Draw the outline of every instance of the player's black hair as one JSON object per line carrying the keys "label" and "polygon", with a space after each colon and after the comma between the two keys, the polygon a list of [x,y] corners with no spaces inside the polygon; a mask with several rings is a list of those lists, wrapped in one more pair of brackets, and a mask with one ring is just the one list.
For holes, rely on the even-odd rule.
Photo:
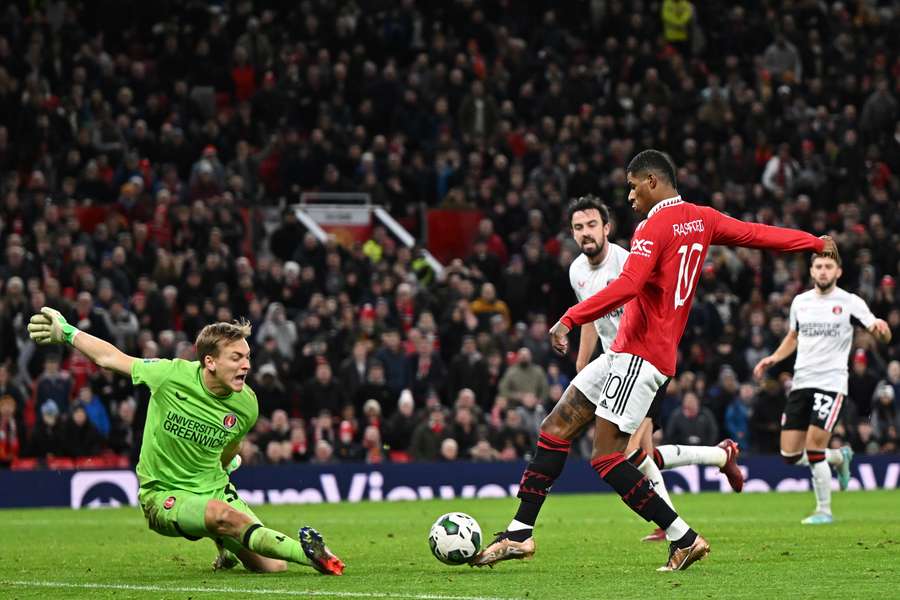
{"label": "player's black hair", "polygon": [[595,196],[589,194],[578,198],[571,201],[567,207],[568,219],[570,224],[575,213],[580,211],[597,210],[600,214],[604,225],[609,224],[610,218],[608,208]]}
{"label": "player's black hair", "polygon": [[673,187],[677,187],[676,173],[675,166],[669,157],[662,152],[654,149],[648,149],[637,154],[630,162],[627,167],[626,172],[637,175],[642,173],[653,172],[658,176],[668,181]]}

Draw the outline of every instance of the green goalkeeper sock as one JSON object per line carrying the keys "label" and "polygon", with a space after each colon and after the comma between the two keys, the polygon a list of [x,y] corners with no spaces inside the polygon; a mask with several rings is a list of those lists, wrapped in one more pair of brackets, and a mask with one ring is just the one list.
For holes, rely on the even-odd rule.
{"label": "green goalkeeper sock", "polygon": [[292,538],[280,532],[265,527],[260,524],[256,523],[248,526],[242,537],[242,545],[251,551],[266,557],[280,559],[298,564],[311,565],[302,548],[298,539]]}

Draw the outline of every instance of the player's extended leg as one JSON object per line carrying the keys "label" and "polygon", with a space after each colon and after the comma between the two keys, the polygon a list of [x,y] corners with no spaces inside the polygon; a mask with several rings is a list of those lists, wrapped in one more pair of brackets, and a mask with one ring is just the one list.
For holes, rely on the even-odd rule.
{"label": "player's extended leg", "polygon": [[661,445],[656,448],[653,457],[659,469],[664,470],[687,465],[700,465],[717,466],[726,477],[733,491],[738,493],[742,491],[744,480],[743,476],[736,462],[740,452],[738,445],[732,439],[725,439],[716,446]]}
{"label": "player's extended leg", "polygon": [[239,552],[238,556],[249,570],[285,570],[284,561],[311,566],[323,573],[339,575],[343,572],[344,564],[328,550],[319,534],[310,528],[304,527],[300,531],[298,540],[274,530],[267,528],[247,514],[234,508],[224,501],[218,500],[209,500],[206,505],[203,517],[206,530],[217,537],[239,540],[242,547],[246,552]]}
{"label": "player's extended leg", "polygon": [[626,460],[624,453],[630,436],[619,429],[618,425],[598,415],[596,419],[594,442],[591,464],[600,477],[616,491],[630,508],[647,521],[653,521],[666,532],[666,537],[671,541],[669,561],[661,570],[683,570],[709,553],[709,543],[688,526],[677,514],[654,490],[648,479],[632,464]]}
{"label": "player's extended leg", "polygon": [[571,442],[594,418],[595,405],[574,385],[570,385],[552,411],[542,422],[535,454],[523,473],[518,494],[520,501],[516,514],[505,531],[498,533],[493,541],[470,561],[473,566],[490,566],[503,560],[531,558],[535,551],[533,529],[543,503],[563,469],[567,458]]}

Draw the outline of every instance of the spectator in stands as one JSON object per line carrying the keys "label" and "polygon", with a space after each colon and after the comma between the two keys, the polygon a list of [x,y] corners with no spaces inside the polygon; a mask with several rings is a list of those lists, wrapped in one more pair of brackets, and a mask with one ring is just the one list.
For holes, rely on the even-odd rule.
{"label": "spectator in stands", "polygon": [[376,352],[375,357],[383,367],[386,386],[393,397],[398,397],[401,391],[409,386],[410,379],[407,360],[401,349],[399,332],[395,329],[388,329],[382,335],[382,348]]}
{"label": "spectator in stands", "polygon": [[776,82],[784,82],[790,84],[800,84],[802,77],[802,60],[796,47],[788,40],[783,32],[777,32],[774,37],[774,41],[766,48],[763,57],[763,66]]}
{"label": "spectator in stands", "polygon": [[354,342],[350,356],[343,360],[338,371],[338,377],[345,389],[346,397],[355,399],[359,390],[367,380],[367,375],[371,364],[368,358],[369,346],[367,342],[363,340],[358,340]]}
{"label": "spectator in stands", "polygon": [[419,423],[415,415],[415,403],[411,392],[403,390],[397,403],[397,410],[387,421],[384,429],[385,433],[384,437],[386,446],[390,449],[391,459],[403,461],[404,456],[408,461],[408,452],[414,432]]}
{"label": "spectator in stands", "polygon": [[509,308],[506,303],[498,299],[494,284],[487,282],[482,285],[480,295],[470,306],[471,310],[479,319],[483,326],[487,324],[492,316],[497,315],[502,316],[506,327],[511,323],[511,316]]}
{"label": "spectator in stands", "polygon": [[366,381],[357,391],[354,401],[354,406],[362,406],[367,400],[372,399],[377,400],[380,406],[388,407],[394,405],[396,396],[388,389],[385,379],[385,373],[382,364],[376,360],[373,360],[370,366]]}
{"label": "spectator in stands", "polygon": [[533,363],[542,366],[546,366],[551,356],[553,356],[548,337],[545,333],[549,327],[545,316],[541,314],[537,314],[531,320],[528,330],[527,337],[522,341],[522,345],[530,351]]}
{"label": "spectator in stands", "polygon": [[290,396],[279,378],[276,366],[271,363],[265,363],[256,370],[254,390],[257,396],[260,416],[271,417],[276,410],[291,411],[292,409]]}
{"label": "spectator in stands", "polygon": [[363,460],[366,454],[365,449],[355,438],[355,433],[353,424],[350,421],[344,420],[340,422],[338,429],[338,437],[334,449],[336,458],[340,461],[345,462],[357,462]]}
{"label": "spectator in stands", "polygon": [[750,433],[752,446],[755,452],[762,453],[774,453],[779,451],[780,423],[781,417],[786,401],[786,395],[781,385],[774,379],[768,378],[763,380],[758,391],[750,421]]}
{"label": "spectator in stands", "polygon": [[877,142],[882,140],[885,132],[890,131],[891,125],[895,123],[900,115],[900,106],[894,96],[890,93],[889,82],[885,77],[879,77],[875,85],[875,89],[862,106],[859,125],[861,132],[869,142]]}
{"label": "spectator in stands", "polygon": [[531,446],[537,443],[537,433],[543,420],[548,414],[543,402],[533,393],[524,393],[521,397],[521,404],[515,409],[519,414],[524,430],[529,433],[531,440]]}
{"label": "spectator in stands", "polygon": [[878,443],[880,452],[887,453],[896,452],[900,444],[900,411],[897,407],[893,387],[884,383],[880,383],[875,393],[870,421],[872,430],[872,439]]}
{"label": "spectator in stands", "polygon": [[439,353],[434,350],[434,340],[429,337],[422,337],[415,345],[415,352],[409,355],[407,371],[411,374],[410,388],[415,398],[423,398],[431,390],[440,390],[444,389],[446,374],[446,369]]}
{"label": "spectator in stands", "polygon": [[488,382],[487,367],[482,355],[478,350],[474,336],[468,335],[463,337],[460,352],[454,356],[450,363],[447,376],[447,397],[454,398],[463,387],[472,389],[476,398],[489,398],[489,393],[487,387]]}
{"label": "spectator in stands", "polygon": [[414,460],[423,461],[435,461],[439,455],[442,441],[449,437],[451,433],[446,426],[444,412],[438,407],[431,410],[426,421],[419,423],[413,433],[410,441],[409,452]]}
{"label": "spectator in stands", "polygon": [[685,57],[690,56],[690,45],[691,27],[694,16],[694,8],[691,2],[684,0],[664,0],[662,5],[661,14],[664,38],[666,42],[676,48]]}
{"label": "spectator in stands", "polygon": [[[259,436],[256,441],[257,444],[269,460],[276,459],[276,462],[282,460],[291,460],[292,448],[291,440],[292,430],[289,421],[287,411],[278,409],[272,412],[269,430],[264,434]],[[270,452],[269,445],[276,445],[278,448]]]}
{"label": "spectator in stands", "polygon": [[43,406],[47,400],[54,400],[58,407],[64,408],[68,413],[69,401],[72,390],[72,381],[68,372],[60,370],[60,359],[57,353],[47,353],[43,369],[35,384],[35,401],[38,406]]}
{"label": "spectator in stands", "polygon": [[301,412],[305,415],[317,415],[323,410],[327,410],[332,414],[338,414],[341,408],[346,402],[342,386],[333,376],[330,364],[322,357],[316,366],[314,377],[306,382],[301,393]]}
{"label": "spectator in stands", "polygon": [[64,455],[62,436],[62,425],[59,420],[60,413],[57,403],[52,400],[47,400],[41,406],[41,415],[40,419],[31,433],[29,455],[41,459]]}
{"label": "spectator in stands", "polygon": [[109,434],[108,443],[109,448],[115,453],[129,457],[132,463],[136,463],[138,452],[141,432],[135,425],[136,402],[133,398],[129,397],[118,403],[117,411],[112,421]]}
{"label": "spectator in stands", "polygon": [[782,143],[779,147],[778,154],[770,158],[765,167],[762,177],[762,183],[769,192],[784,195],[791,191],[800,172],[800,164],[791,156],[790,145],[786,143]]}
{"label": "spectator in stands", "polygon": [[274,338],[280,355],[287,361],[293,360],[295,347],[299,338],[295,323],[287,319],[284,306],[278,302],[272,302],[267,309],[266,316],[257,333],[258,339]]}
{"label": "spectator in stands", "polygon": [[518,350],[515,363],[504,374],[499,385],[499,393],[515,403],[520,402],[522,396],[526,393],[532,393],[541,403],[547,398],[548,388],[546,373],[542,367],[532,363],[531,351],[527,347],[523,347]]}
{"label": "spectator in stands", "polygon": [[672,444],[695,445],[713,445],[717,443],[719,431],[715,418],[707,408],[701,408],[700,401],[696,394],[692,392],[688,392],[683,395],[681,410],[670,417],[665,429],[665,442]]}
{"label": "spectator in stands", "polygon": [[10,378],[10,367],[5,363],[0,362],[0,397],[9,395],[8,396],[12,397],[16,404],[17,411],[21,412],[25,406],[25,396],[20,385]]}
{"label": "spectator in stands", "polygon": [[21,420],[17,414],[17,407],[15,399],[10,394],[0,395],[0,468],[8,468],[19,457],[23,450],[25,430]]}
{"label": "spectator in stands", "polygon": [[457,445],[457,450],[460,457],[467,458],[471,450],[479,440],[481,436],[480,428],[470,408],[464,406],[456,409],[454,413],[454,419],[452,435]]}
{"label": "spectator in stands", "polygon": [[441,461],[450,462],[458,460],[460,457],[459,446],[457,441],[453,437],[444,439],[441,443],[439,457]]}
{"label": "spectator in stands", "polygon": [[362,446],[365,452],[365,462],[369,464],[379,464],[385,461],[384,450],[381,434],[378,428],[372,424],[364,428]]}
{"label": "spectator in stands", "polygon": [[334,455],[333,447],[331,443],[323,439],[316,443],[313,457],[310,461],[311,464],[320,465],[335,464],[337,460]]}
{"label": "spectator in stands", "polygon": [[865,416],[869,413],[877,384],[879,380],[868,366],[868,358],[864,349],[860,348],[853,353],[850,373],[848,379],[848,398],[856,407],[858,414]]}
{"label": "spectator in stands", "polygon": [[292,426],[290,437],[290,447],[291,459],[295,462],[307,462],[310,458],[310,450],[305,425],[300,419],[300,422]]}
{"label": "spectator in stands", "polygon": [[83,404],[77,403],[71,408],[69,420],[64,424],[62,434],[62,448],[65,455],[73,457],[92,456],[99,453],[103,446],[103,441],[98,431],[88,419],[87,413]]}
{"label": "spectator in stands", "polygon": [[89,420],[101,437],[108,438],[110,431],[110,419],[106,408],[100,398],[93,391],[90,385],[84,385],[79,391],[77,397],[77,402],[84,408]]}
{"label": "spectator in stands", "polygon": [[517,410],[511,409],[505,411],[505,415],[502,425],[495,434],[492,444],[497,451],[500,460],[509,461],[523,458],[532,449],[531,433],[526,430],[521,415]]}
{"label": "spectator in stands", "polygon": [[741,384],[738,395],[728,406],[725,415],[725,428],[727,435],[739,445],[742,451],[749,451],[751,441],[749,427],[749,418],[752,413],[755,390],[751,384]]}

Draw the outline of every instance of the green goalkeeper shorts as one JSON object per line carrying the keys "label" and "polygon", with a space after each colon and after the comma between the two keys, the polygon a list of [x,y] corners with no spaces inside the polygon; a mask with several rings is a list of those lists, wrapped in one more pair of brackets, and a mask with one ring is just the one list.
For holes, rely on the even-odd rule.
{"label": "green goalkeeper shorts", "polygon": [[211,500],[219,500],[225,502],[235,509],[247,515],[256,523],[261,523],[245,501],[239,497],[233,485],[229,482],[224,488],[216,493],[201,495],[181,490],[158,490],[142,489],[139,494],[139,500],[150,529],[162,535],[173,537],[182,537],[192,541],[198,540],[204,537],[216,539],[218,537],[208,531],[205,524],[205,515],[207,503]]}

